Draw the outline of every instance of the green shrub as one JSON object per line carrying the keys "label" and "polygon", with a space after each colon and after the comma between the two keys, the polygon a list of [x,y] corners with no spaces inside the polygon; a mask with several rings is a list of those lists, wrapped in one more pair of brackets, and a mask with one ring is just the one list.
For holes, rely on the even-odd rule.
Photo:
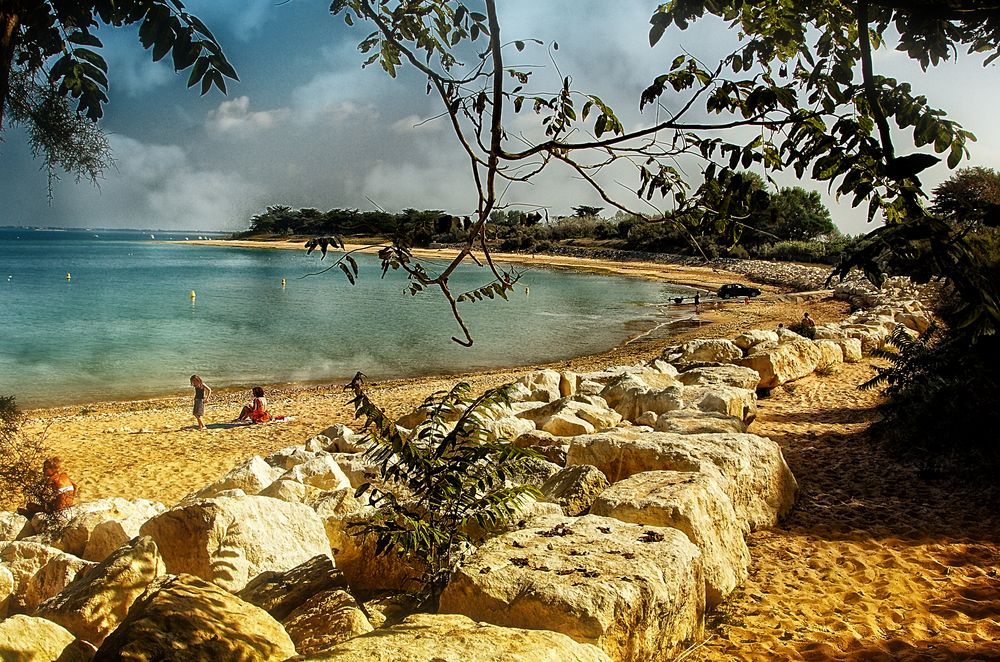
{"label": "green shrub", "polygon": [[364,457],[377,464],[380,477],[387,483],[402,484],[411,497],[402,501],[386,490],[367,483],[358,487],[357,496],[368,493],[370,502],[377,508],[376,516],[355,527],[357,534],[375,536],[377,555],[394,553],[414,561],[414,566],[421,569],[418,596],[433,608],[472,541],[472,529],[487,534],[505,526],[525,500],[542,496],[534,487],[506,483],[536,455],[495,434],[489,422],[501,407],[508,405],[510,385],[490,390],[477,398],[469,398],[469,384],[459,383],[452,390],[431,395],[420,407],[427,418],[406,435],[366,396],[358,379],[353,383],[356,417],[364,417],[369,442]]}
{"label": "green shrub", "polygon": [[788,325],[787,329],[809,339],[815,339],[815,324],[810,324],[802,320]]}
{"label": "green shrub", "polygon": [[0,463],[0,508],[11,509],[23,504],[27,497],[37,497],[43,484],[41,468],[49,450],[46,445],[44,433],[36,435],[25,433],[24,428],[25,417],[17,407],[15,396],[0,396],[0,455],[3,459]]}
{"label": "green shrub", "polygon": [[876,376],[859,387],[863,389],[882,387],[887,400],[879,407],[884,418],[872,427],[902,452],[912,455],[928,470],[938,472],[947,469],[962,472],[981,472],[994,482],[1000,462],[1000,442],[995,432],[1000,424],[1000,410],[997,406],[1000,388],[996,366],[1000,364],[1000,343],[995,336],[981,337],[975,341],[953,330],[938,340],[935,326],[916,338],[900,327],[881,348],[871,354],[888,362],[886,366],[875,366]]}

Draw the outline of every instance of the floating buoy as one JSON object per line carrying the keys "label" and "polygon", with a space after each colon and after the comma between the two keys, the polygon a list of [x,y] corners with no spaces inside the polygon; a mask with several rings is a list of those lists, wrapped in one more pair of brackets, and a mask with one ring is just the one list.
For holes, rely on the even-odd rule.
{"label": "floating buoy", "polygon": [[71,280],[71,276],[70,272],[67,272],[66,275],[65,279],[68,281],[70,281]]}
{"label": "floating buoy", "polygon": [[527,285],[524,289],[525,296],[529,296],[530,293],[529,288]]}
{"label": "floating buoy", "polygon": [[281,280],[281,287],[284,288],[286,287],[286,280],[287,279],[283,278]]}
{"label": "floating buoy", "polygon": [[190,295],[189,295],[191,300],[194,301],[196,298],[196,292],[193,290],[191,290]]}

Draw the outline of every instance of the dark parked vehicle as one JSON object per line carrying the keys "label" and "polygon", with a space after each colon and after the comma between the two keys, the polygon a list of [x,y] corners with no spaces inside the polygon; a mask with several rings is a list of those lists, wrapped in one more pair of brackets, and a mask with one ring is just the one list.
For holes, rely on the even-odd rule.
{"label": "dark parked vehicle", "polygon": [[723,285],[716,294],[722,299],[745,297],[756,297],[761,294],[761,290],[757,288],[735,283]]}

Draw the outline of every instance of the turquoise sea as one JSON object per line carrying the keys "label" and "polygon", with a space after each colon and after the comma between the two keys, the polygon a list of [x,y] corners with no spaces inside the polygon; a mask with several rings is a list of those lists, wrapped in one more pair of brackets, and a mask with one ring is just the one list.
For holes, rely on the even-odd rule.
{"label": "turquoise sea", "polygon": [[[459,332],[441,296],[430,293],[413,297],[403,293],[406,278],[392,271],[383,281],[376,258],[359,255],[360,281],[352,287],[338,271],[302,278],[327,264],[301,251],[189,245],[166,242],[198,237],[198,232],[122,231],[66,231],[0,228],[0,395],[15,395],[21,408],[187,393],[189,375],[199,373],[213,388],[268,383],[344,381],[359,370],[374,379],[444,373],[551,361],[608,349],[647,327],[685,314],[662,306],[678,293],[691,293],[687,288],[631,279],[544,268],[544,257],[525,267],[521,282],[507,302],[500,300],[461,305],[476,342],[470,350],[449,340]],[[471,266],[454,274],[452,289],[459,293],[482,284],[483,271]]]}

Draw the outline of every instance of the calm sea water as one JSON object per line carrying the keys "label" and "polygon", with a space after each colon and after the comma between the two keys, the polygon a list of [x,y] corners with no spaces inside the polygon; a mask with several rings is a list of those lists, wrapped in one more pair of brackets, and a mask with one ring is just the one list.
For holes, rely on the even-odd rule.
{"label": "calm sea water", "polygon": [[[196,233],[125,232],[0,229],[0,395],[13,394],[22,408],[126,398],[130,399],[186,392],[190,374],[199,372],[212,387],[287,382],[340,381],[360,370],[372,378],[410,376],[551,361],[610,348],[649,323],[666,320],[661,304],[685,288],[627,279],[528,266],[511,300],[466,304],[461,309],[476,338],[472,349],[461,348],[449,339],[459,332],[442,298],[431,294],[414,297],[401,293],[407,282],[398,273],[381,280],[376,259],[359,255],[360,280],[352,287],[339,272],[299,279],[326,264],[300,251],[170,244],[160,241],[198,237]],[[481,285],[482,271],[471,266],[454,274],[452,290],[459,292]]]}

